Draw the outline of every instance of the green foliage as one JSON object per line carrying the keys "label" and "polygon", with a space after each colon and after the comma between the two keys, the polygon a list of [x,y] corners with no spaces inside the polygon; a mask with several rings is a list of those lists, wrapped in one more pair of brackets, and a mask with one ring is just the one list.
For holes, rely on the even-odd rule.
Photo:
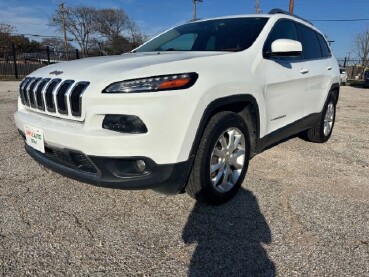
{"label": "green foliage", "polygon": [[41,45],[38,41],[30,40],[26,37],[22,35],[13,35],[12,33],[16,31],[15,27],[8,24],[0,23],[0,57],[7,58],[12,52],[12,43],[14,43],[18,52],[22,52],[26,53],[39,51]]}

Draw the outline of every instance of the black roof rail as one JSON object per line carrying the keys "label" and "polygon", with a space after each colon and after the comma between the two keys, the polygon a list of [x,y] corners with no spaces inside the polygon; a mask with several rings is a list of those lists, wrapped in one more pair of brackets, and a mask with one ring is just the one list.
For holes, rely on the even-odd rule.
{"label": "black roof rail", "polygon": [[199,21],[204,19],[202,18],[193,18],[195,19],[188,20],[187,23]]}
{"label": "black roof rail", "polygon": [[283,14],[291,16],[299,19],[310,24],[310,25],[314,26],[311,22],[307,20],[295,15],[295,14],[290,13],[281,9],[272,9],[268,14],[272,15],[277,14]]}

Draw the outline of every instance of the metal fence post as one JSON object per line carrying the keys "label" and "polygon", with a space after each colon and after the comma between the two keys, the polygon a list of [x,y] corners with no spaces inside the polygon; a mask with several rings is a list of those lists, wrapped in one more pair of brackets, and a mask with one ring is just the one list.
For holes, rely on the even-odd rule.
{"label": "metal fence post", "polygon": [[50,50],[49,46],[46,46],[47,58],[48,64],[50,64]]}
{"label": "metal fence post", "polygon": [[12,43],[13,60],[14,64],[14,70],[15,78],[18,79],[18,72],[17,63],[16,52],[16,48],[14,43]]}

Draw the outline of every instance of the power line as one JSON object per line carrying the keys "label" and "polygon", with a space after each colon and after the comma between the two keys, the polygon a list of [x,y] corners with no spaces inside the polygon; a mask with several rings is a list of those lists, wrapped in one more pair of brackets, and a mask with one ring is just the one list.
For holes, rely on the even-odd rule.
{"label": "power line", "polygon": [[29,22],[25,21],[22,21],[12,20],[10,21],[0,21],[0,23],[12,24],[16,24],[31,25],[38,25],[42,26],[40,25],[44,26],[46,25],[47,27],[47,24],[43,23],[38,23],[27,21]]}
{"label": "power line", "polygon": [[[46,35],[33,34],[19,33],[10,33],[13,35],[28,36],[36,37],[47,38],[57,38],[62,39],[64,38],[60,36]],[[68,38],[67,40],[69,41],[73,41],[75,39]]]}
{"label": "power line", "polygon": [[309,21],[322,22],[350,22],[365,21],[369,21],[369,19],[321,19],[323,20],[317,19],[309,19]]}

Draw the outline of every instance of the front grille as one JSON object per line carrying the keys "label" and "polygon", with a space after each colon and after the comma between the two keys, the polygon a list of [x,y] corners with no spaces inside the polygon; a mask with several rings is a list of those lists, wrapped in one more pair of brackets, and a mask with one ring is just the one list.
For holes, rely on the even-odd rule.
{"label": "front grille", "polygon": [[89,82],[76,82],[73,80],[67,80],[63,81],[58,78],[53,79],[47,78],[41,78],[27,77],[21,82],[19,91],[22,104],[28,106],[36,111],[62,117],[74,118],[77,120],[81,120],[82,110],[82,95],[89,85]]}
{"label": "front grille", "polygon": [[81,153],[77,152],[60,149],[48,146],[45,146],[45,155],[50,159],[69,168],[75,169],[87,173],[92,174],[96,174],[97,172],[96,168],[93,163],[89,160],[87,156]]}

